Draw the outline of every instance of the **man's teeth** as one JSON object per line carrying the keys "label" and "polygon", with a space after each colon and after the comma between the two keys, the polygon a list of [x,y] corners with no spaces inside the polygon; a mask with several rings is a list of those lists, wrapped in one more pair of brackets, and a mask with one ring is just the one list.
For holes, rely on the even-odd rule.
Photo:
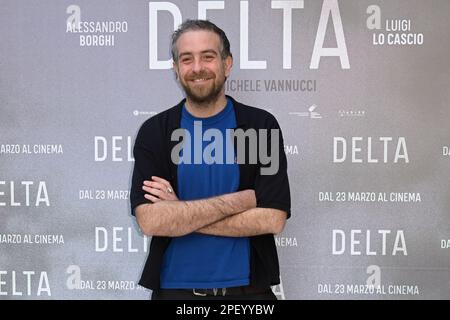
{"label": "man's teeth", "polygon": [[201,79],[195,79],[194,82],[206,81],[204,80],[207,80],[203,78]]}

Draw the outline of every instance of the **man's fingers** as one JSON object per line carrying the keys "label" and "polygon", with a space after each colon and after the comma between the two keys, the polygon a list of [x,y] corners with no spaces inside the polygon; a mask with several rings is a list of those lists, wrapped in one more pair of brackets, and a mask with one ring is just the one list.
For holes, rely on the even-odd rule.
{"label": "man's fingers", "polygon": [[145,194],[144,197],[149,200],[153,202],[154,203],[161,201],[160,199],[149,194]]}
{"label": "man's fingers", "polygon": [[164,179],[154,176],[152,176],[153,181],[145,180],[143,183],[142,189],[148,193],[156,197],[160,200],[178,200],[178,199],[173,189],[168,181]]}
{"label": "man's fingers", "polygon": [[158,189],[164,191],[168,190],[167,189],[167,186],[159,182],[149,181],[144,181],[144,186],[145,186]]}
{"label": "man's fingers", "polygon": [[158,189],[150,187],[145,186],[144,185],[142,189],[148,193],[150,193],[150,194],[160,198],[161,200],[164,196],[166,194],[162,191]]}
{"label": "man's fingers", "polygon": [[166,180],[162,178],[156,176],[152,176],[152,180],[153,180],[157,182],[161,183],[167,187],[170,187],[170,183]]}

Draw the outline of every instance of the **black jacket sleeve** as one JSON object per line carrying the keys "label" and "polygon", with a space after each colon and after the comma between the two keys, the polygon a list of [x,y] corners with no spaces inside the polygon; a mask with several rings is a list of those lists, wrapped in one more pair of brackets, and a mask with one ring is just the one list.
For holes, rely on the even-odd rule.
{"label": "black jacket sleeve", "polygon": [[135,216],[135,209],[139,204],[150,203],[152,202],[144,197],[145,192],[142,188],[144,180],[151,180],[151,176],[156,176],[163,177],[163,162],[164,160],[162,144],[163,146],[163,137],[157,121],[150,117],[141,127],[138,132],[134,145],[133,152],[135,161],[132,178],[132,184],[130,192],[131,213]]}
{"label": "black jacket sleeve", "polygon": [[[284,143],[281,129],[277,121],[273,115],[270,115],[264,129],[268,129],[267,138],[267,145],[268,155],[270,155],[271,162],[264,165],[259,162],[259,167],[256,174],[255,187],[255,191],[257,202],[257,207],[278,209],[286,212],[288,219],[291,215],[291,204],[290,191],[287,170],[287,161],[284,149]],[[266,170],[270,167],[274,165],[272,152],[276,152],[278,155],[278,169],[272,174],[268,174],[266,173],[274,170],[266,171],[265,175],[261,169],[266,168]],[[275,150],[271,150],[271,144],[273,138],[278,138],[278,144],[277,148]],[[276,130],[278,134],[278,137],[274,133],[272,130]]]}

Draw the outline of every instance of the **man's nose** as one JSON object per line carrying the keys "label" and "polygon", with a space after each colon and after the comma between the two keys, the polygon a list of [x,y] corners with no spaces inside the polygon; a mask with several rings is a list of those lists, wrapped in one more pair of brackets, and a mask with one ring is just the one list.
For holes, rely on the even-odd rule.
{"label": "man's nose", "polygon": [[200,72],[202,70],[203,66],[202,62],[200,58],[195,58],[193,64],[193,71],[196,72]]}

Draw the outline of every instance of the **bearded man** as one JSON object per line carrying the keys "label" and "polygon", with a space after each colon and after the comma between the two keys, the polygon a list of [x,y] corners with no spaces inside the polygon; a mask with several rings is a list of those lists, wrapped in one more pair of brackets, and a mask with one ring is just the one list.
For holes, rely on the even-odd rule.
{"label": "bearded man", "polygon": [[[281,233],[290,214],[290,194],[283,140],[280,128],[274,116],[264,110],[244,105],[225,94],[225,82],[231,71],[233,62],[229,41],[223,30],[207,20],[186,20],[172,35],[173,68],[186,97],[177,105],[148,119],[141,127],[135,140],[134,151],[135,162],[130,197],[132,211],[142,232],[152,237],[149,254],[139,284],[152,290],[152,299],[252,299],[269,300],[277,299],[270,287],[280,283],[278,258],[273,234]],[[271,134],[245,140],[243,144],[236,147],[231,129],[249,133],[270,130]],[[268,148],[278,161],[275,171],[267,172],[267,163],[261,156],[253,153]],[[190,138],[206,131],[201,142],[192,142]],[[247,157],[237,157],[239,150],[243,150]],[[257,159],[254,163],[248,159]]]}

